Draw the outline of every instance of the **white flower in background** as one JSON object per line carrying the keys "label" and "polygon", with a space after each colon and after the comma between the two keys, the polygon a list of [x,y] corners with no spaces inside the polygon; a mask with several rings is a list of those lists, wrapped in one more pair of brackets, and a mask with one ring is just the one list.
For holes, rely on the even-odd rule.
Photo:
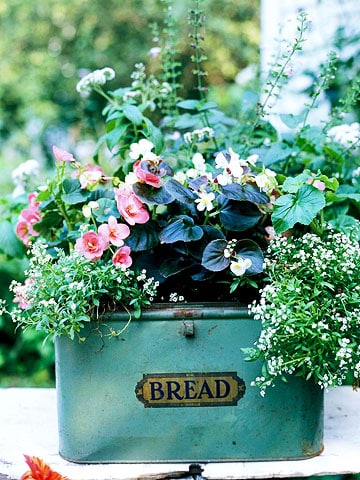
{"label": "white flower in background", "polygon": [[11,174],[12,178],[15,188],[12,194],[14,198],[25,193],[26,189],[26,185],[30,178],[39,175],[40,169],[40,165],[35,159],[31,159],[24,162],[14,169]]}
{"label": "white flower in background", "polygon": [[184,140],[186,144],[198,143],[202,142],[207,141],[214,137],[214,130],[210,127],[205,127],[201,129],[195,129],[194,131],[190,132],[186,132],[184,135]]}
{"label": "white flower in background", "polygon": [[161,52],[161,48],[159,47],[152,47],[149,52],[149,55],[154,58],[157,58],[159,56]]}
{"label": "white flower in background", "polygon": [[196,170],[201,174],[205,174],[206,172],[206,165],[205,160],[202,154],[198,152],[196,153],[195,153],[192,159],[192,162]]}
{"label": "white flower in background", "polygon": [[205,210],[210,211],[214,208],[213,202],[215,198],[215,196],[213,192],[200,192],[199,194],[199,198],[195,200],[195,203],[197,203],[197,208],[200,212]]}
{"label": "white flower in background", "polygon": [[360,124],[357,122],[350,124],[344,124],[333,127],[327,132],[328,137],[336,142],[337,142],[346,147],[350,146],[360,141]]}
{"label": "white flower in background", "polygon": [[236,260],[231,261],[230,265],[230,269],[234,275],[239,276],[241,276],[245,274],[246,270],[250,268],[252,264],[252,261],[248,258],[244,259],[240,257]]}
{"label": "white flower in background", "polygon": [[76,89],[81,95],[85,97],[89,96],[94,86],[99,85],[104,85],[107,81],[112,80],[115,76],[115,71],[109,67],[105,67],[105,68],[93,71],[82,78],[76,85]]}
{"label": "white flower in background", "polygon": [[154,144],[150,141],[144,138],[137,143],[134,143],[130,145],[130,149],[129,156],[132,160],[136,160],[140,158],[141,155],[144,159],[145,156],[147,160],[149,160],[154,159],[158,157],[152,152],[153,147],[154,149]]}

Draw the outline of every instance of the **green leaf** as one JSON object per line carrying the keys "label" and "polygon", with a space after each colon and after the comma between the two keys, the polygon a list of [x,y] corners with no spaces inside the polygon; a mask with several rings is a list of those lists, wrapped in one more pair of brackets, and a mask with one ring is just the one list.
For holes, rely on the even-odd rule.
{"label": "green leaf", "polygon": [[97,221],[100,222],[107,222],[109,218],[110,215],[117,217],[119,217],[119,212],[116,205],[116,201],[109,198],[99,198],[101,199],[97,200],[98,208],[93,210],[93,214]]}
{"label": "green leaf", "polygon": [[198,125],[200,120],[198,115],[193,115],[186,113],[187,114],[180,115],[177,120],[174,126],[176,128],[181,129],[183,130],[192,128]]}
{"label": "green leaf", "polygon": [[291,114],[280,114],[280,118],[285,125],[290,128],[293,129],[295,128],[304,121],[305,116],[305,112],[302,113],[297,115]]}
{"label": "green leaf", "polygon": [[147,117],[144,117],[143,121],[144,120],[146,127],[145,137],[153,143],[155,148],[155,153],[159,154],[162,152],[164,145],[164,139],[161,130],[154,125]]}
{"label": "green leaf", "polygon": [[309,185],[303,185],[296,193],[283,195],[276,200],[272,217],[273,225],[277,233],[283,232],[293,227],[296,223],[300,223],[304,225],[309,225],[320,211],[325,207],[325,195],[313,186]]}
{"label": "green leaf", "polygon": [[193,267],[195,264],[194,260],[188,257],[177,257],[175,258],[170,258],[161,263],[159,271],[162,277],[167,278],[189,269]]}
{"label": "green leaf", "polygon": [[295,177],[288,177],[285,181],[282,187],[283,192],[290,193],[294,193],[298,191],[300,187],[304,185],[311,176],[311,174],[309,171],[305,171]]}
{"label": "green leaf", "polygon": [[139,108],[133,105],[128,104],[123,107],[123,110],[124,116],[134,124],[137,125],[141,125],[143,120],[143,116]]}
{"label": "green leaf", "polygon": [[217,108],[218,105],[214,102],[205,102],[199,109],[200,112],[205,111]]}
{"label": "green leaf", "polygon": [[89,196],[90,196],[90,192],[84,189],[81,189],[80,183],[78,179],[64,179],[63,184],[63,189],[64,193],[61,196],[62,200],[66,203],[73,205],[80,203],[86,202]]}
{"label": "green leaf", "polygon": [[200,103],[199,100],[195,100],[187,99],[189,100],[184,100],[177,103],[177,107],[187,110],[198,110],[199,104]]}
{"label": "green leaf", "polygon": [[22,257],[25,253],[25,248],[22,242],[18,238],[15,232],[13,225],[8,221],[2,221],[0,224],[0,250],[5,254],[10,257]]}
{"label": "green leaf", "polygon": [[239,240],[236,246],[236,251],[238,256],[244,259],[250,259],[252,263],[250,267],[246,271],[247,274],[260,274],[263,270],[264,258],[263,253],[257,243],[251,240]]}

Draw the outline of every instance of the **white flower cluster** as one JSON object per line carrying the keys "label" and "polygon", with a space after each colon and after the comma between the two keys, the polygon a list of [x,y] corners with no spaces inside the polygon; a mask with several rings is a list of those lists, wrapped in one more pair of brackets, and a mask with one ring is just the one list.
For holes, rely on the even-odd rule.
{"label": "white flower cluster", "polygon": [[264,362],[267,374],[255,379],[253,383],[261,388],[262,395],[268,386],[272,385],[276,377],[292,374],[296,371],[300,371],[302,376],[309,378],[313,377],[321,388],[326,389],[334,385],[341,385],[350,371],[355,379],[360,377],[360,274],[357,267],[360,263],[360,249],[358,241],[345,234],[329,230],[323,239],[313,234],[305,234],[302,238],[291,239],[276,237],[270,243],[265,263],[265,267],[269,277],[269,282],[260,292],[260,298],[249,305],[249,313],[262,322],[262,331],[256,343],[256,350]]}
{"label": "white flower cluster", "polygon": [[76,90],[84,97],[88,97],[93,89],[98,85],[102,86],[108,81],[113,79],[115,76],[115,71],[109,67],[104,67],[106,68],[99,69],[92,72],[83,77],[76,85]]}
{"label": "white flower cluster", "polygon": [[190,145],[195,143],[199,143],[208,141],[212,138],[213,138],[215,133],[212,127],[205,127],[201,129],[196,129],[191,132],[186,132],[184,135],[184,142]]}
{"label": "white flower cluster", "polygon": [[351,147],[359,143],[360,139],[360,124],[357,122],[350,124],[344,124],[333,127],[328,130],[327,134],[329,138],[340,144],[345,147]]}

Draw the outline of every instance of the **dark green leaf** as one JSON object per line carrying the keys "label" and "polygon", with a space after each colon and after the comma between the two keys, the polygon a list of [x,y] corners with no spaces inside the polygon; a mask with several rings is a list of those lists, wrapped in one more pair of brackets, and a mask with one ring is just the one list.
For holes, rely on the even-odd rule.
{"label": "dark green leaf", "polygon": [[242,201],[247,200],[250,202],[260,204],[265,204],[269,202],[269,197],[265,193],[260,191],[257,187],[248,184],[244,185],[234,183],[221,187],[221,191],[224,196],[230,199],[235,200]]}
{"label": "dark green leaf", "polygon": [[125,243],[130,247],[132,251],[137,252],[151,249],[155,247],[159,244],[159,239],[157,227],[151,220],[145,224],[137,225],[132,226],[130,236],[126,239]]}
{"label": "dark green leaf", "polygon": [[203,236],[203,232],[202,228],[194,224],[194,220],[192,218],[185,215],[180,215],[182,216],[175,217],[175,219],[161,231],[160,235],[160,239],[161,243],[174,243],[180,241],[186,242],[198,240]]}
{"label": "dark green leaf", "polygon": [[224,256],[224,251],[227,245],[227,240],[216,239],[218,240],[214,240],[208,244],[203,253],[202,264],[206,269],[213,271],[221,271],[228,267],[230,263],[230,259]]}
{"label": "dark green leaf", "polygon": [[244,259],[250,259],[252,263],[250,267],[246,271],[247,274],[260,274],[263,270],[264,259],[262,250],[260,248],[254,241],[250,240],[239,240],[236,246],[236,251],[238,256]]}
{"label": "dark green leaf", "polygon": [[245,231],[255,226],[258,222],[262,215],[258,208],[252,203],[247,201],[239,202],[227,199],[225,196],[221,195],[218,198],[220,208],[221,206],[220,219],[225,229],[232,231]]}
{"label": "dark green leaf", "polygon": [[142,183],[135,183],[133,186],[133,190],[137,197],[143,202],[149,205],[165,205],[171,203],[174,199],[170,193],[164,187],[156,188],[152,186]]}
{"label": "dark green leaf", "polygon": [[195,199],[199,197],[191,190],[180,183],[176,179],[170,178],[165,183],[164,187],[169,193],[172,197],[180,202],[184,203],[193,204]]}

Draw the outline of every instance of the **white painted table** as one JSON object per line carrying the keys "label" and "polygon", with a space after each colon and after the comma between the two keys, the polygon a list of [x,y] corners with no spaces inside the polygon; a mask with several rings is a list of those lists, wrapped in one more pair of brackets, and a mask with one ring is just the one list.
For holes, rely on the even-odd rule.
{"label": "white painted table", "polygon": [[[71,480],[113,480],[177,478],[189,478],[189,464],[77,464],[66,461],[58,455],[57,421],[55,389],[10,388],[0,390],[0,480],[9,479],[19,479],[28,468],[23,458],[23,454],[40,457],[54,469]],[[319,456],[308,460],[286,461],[218,463],[201,464],[202,477],[211,480],[295,477],[319,475],[336,475],[360,472],[360,392],[353,392],[351,387],[341,387],[327,393],[325,397],[325,451]]]}

